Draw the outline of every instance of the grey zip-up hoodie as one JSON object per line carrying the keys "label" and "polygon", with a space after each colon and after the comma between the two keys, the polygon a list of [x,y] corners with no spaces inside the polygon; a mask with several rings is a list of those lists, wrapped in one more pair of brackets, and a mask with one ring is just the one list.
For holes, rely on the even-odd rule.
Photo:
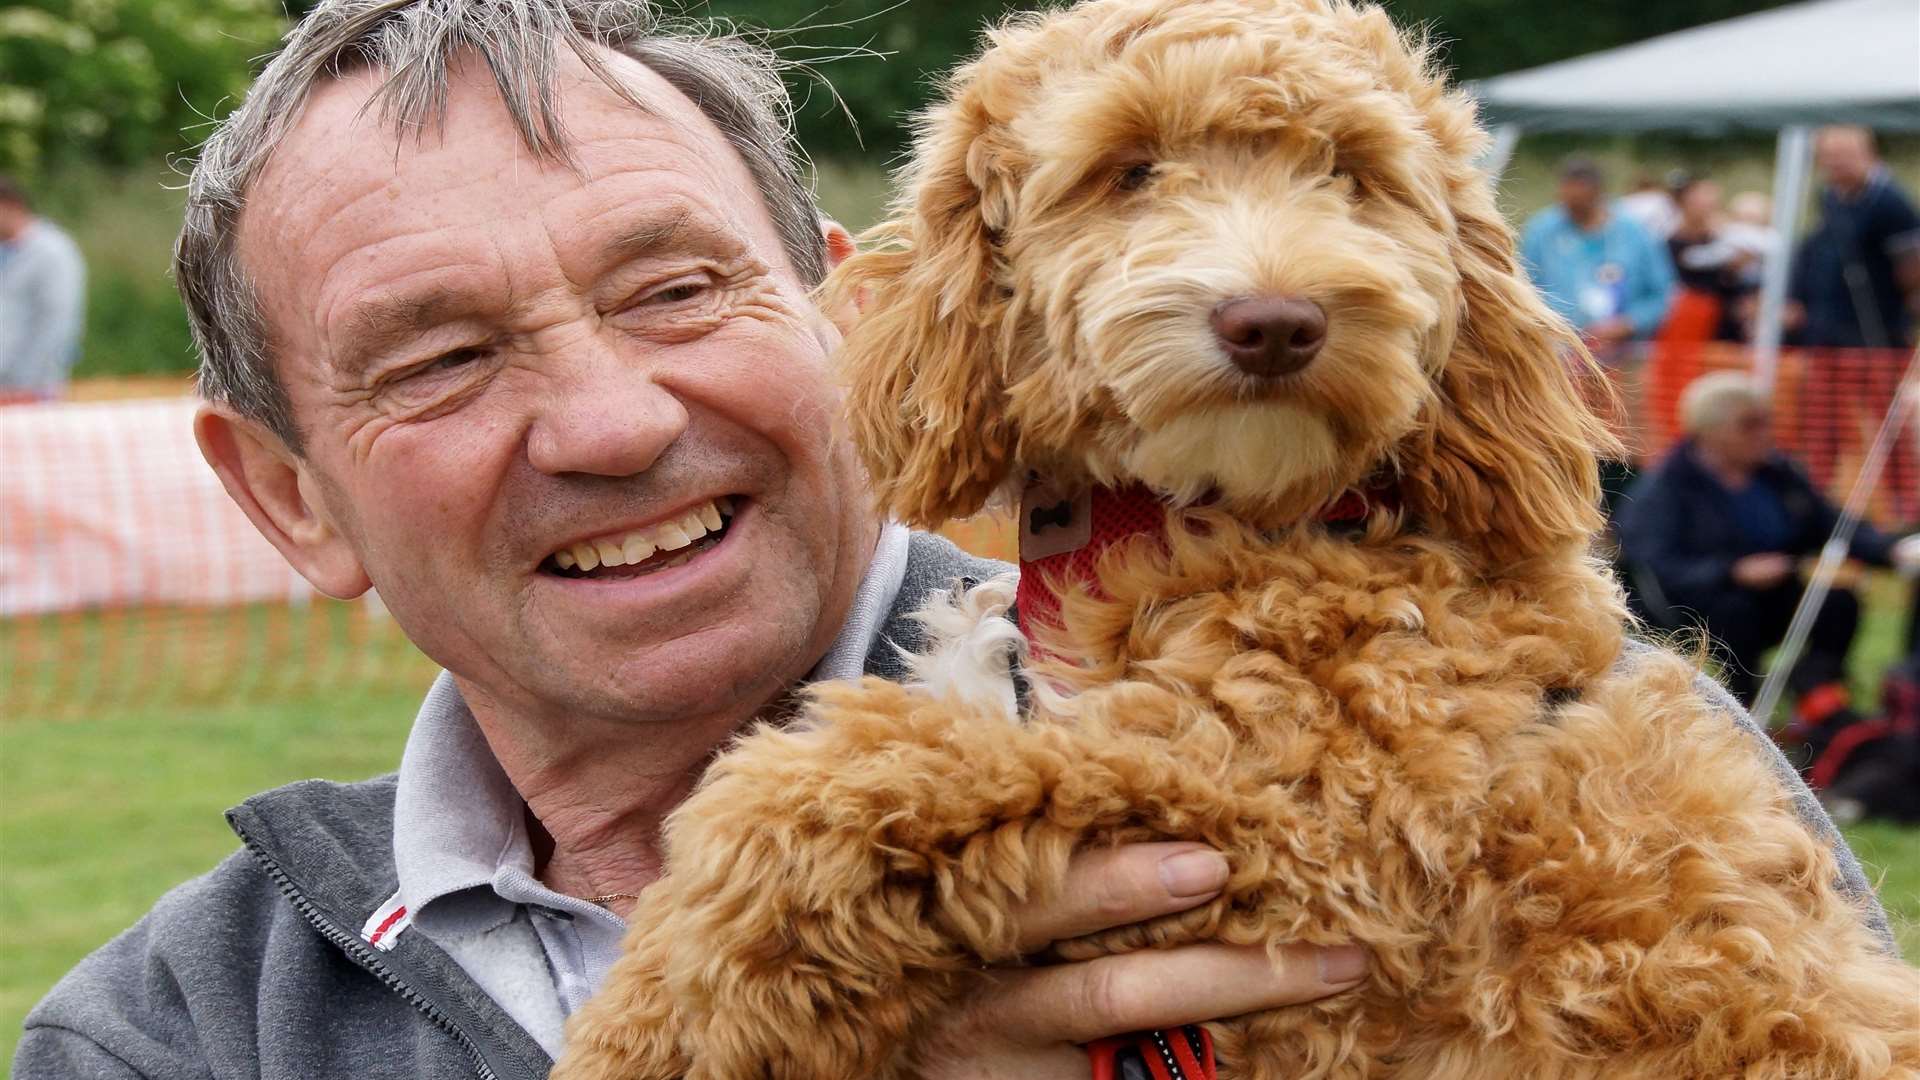
{"label": "grey zip-up hoodie", "polygon": [[[398,891],[392,838],[395,779],[389,776],[351,785],[309,780],[255,797],[227,814],[244,847],[210,873],[170,892],[137,924],[80,963],[31,1013],[12,1068],[16,1080],[67,1078],[262,1078],[266,1080],[435,1080],[480,1077],[490,1080],[540,1080],[551,1068],[547,1054],[447,955],[422,934],[401,934],[386,951],[373,948],[360,935],[369,916]],[[980,581],[1007,567],[967,556],[936,537],[913,536],[904,581],[881,635],[910,650],[923,639],[920,626],[908,617],[933,591],[963,577]],[[1860,868],[1785,759],[1723,691],[1703,678],[1702,689],[1770,755],[1808,826],[1836,846],[1846,888],[1891,951],[1892,936]],[[880,646],[868,657],[867,672],[896,680],[905,676],[896,651]]]}

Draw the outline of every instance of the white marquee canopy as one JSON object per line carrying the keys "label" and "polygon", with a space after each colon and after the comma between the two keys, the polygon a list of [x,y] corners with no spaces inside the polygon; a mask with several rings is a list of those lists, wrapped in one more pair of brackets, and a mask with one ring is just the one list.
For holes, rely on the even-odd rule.
{"label": "white marquee canopy", "polygon": [[1532,131],[1604,130],[1608,131],[1671,130],[1716,134],[1736,129],[1778,129],[1792,124],[1859,123],[1881,130],[1920,131],[1920,0],[1813,0],[1665,35],[1627,46],[1489,79],[1473,85],[1489,125],[1515,124]]}

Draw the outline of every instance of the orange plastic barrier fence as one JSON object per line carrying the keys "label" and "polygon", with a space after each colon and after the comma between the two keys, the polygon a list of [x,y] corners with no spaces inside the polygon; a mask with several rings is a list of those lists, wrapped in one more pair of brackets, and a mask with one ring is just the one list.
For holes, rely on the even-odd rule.
{"label": "orange plastic barrier fence", "polygon": [[230,501],[194,445],[190,424],[195,402],[179,397],[155,400],[10,405],[0,409],[0,717],[81,713],[104,704],[255,700],[280,694],[311,694],[335,687],[373,688],[395,680],[424,686],[432,671],[374,600],[342,604],[316,595]]}
{"label": "orange plastic barrier fence", "polygon": [[[1774,437],[1780,447],[1805,467],[1816,483],[1838,501],[1844,501],[1893,402],[1912,354],[1899,350],[1787,350],[1779,359],[1773,389]],[[1721,343],[1660,341],[1645,351],[1643,361],[1608,370],[1621,404],[1616,420],[1638,466],[1655,464],[1682,438],[1679,402],[1686,387],[1699,376],[1716,371],[1750,371],[1752,353],[1743,346]],[[1867,514],[1878,525],[1896,529],[1920,523],[1920,468],[1916,468],[1916,439],[1912,424],[1900,434],[1873,491]]]}
{"label": "orange plastic barrier fence", "polygon": [[[81,715],[106,705],[243,700],[395,687],[424,687],[433,670],[373,599],[341,604],[315,595],[231,504],[192,443],[190,399],[17,405],[0,408],[0,716]],[[1828,490],[1844,496],[1891,401],[1907,358],[1903,353],[1786,353],[1778,367],[1775,434]],[[1707,371],[1749,368],[1751,356],[1738,347],[1699,343],[1677,334],[1608,371],[1617,403],[1614,419],[1640,465],[1654,461],[1679,438],[1678,401],[1687,383]],[[1894,526],[1920,518],[1920,476],[1910,435],[1902,439],[1870,506],[1875,521]],[[962,546],[1001,559],[1015,557],[1013,524],[1002,516],[984,515],[946,530]]]}

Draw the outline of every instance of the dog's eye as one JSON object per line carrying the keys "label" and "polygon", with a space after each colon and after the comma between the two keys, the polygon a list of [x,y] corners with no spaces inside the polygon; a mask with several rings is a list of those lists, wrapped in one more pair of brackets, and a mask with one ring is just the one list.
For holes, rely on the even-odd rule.
{"label": "dog's eye", "polygon": [[1119,174],[1115,187],[1122,191],[1133,191],[1141,189],[1152,179],[1156,166],[1148,161],[1132,165]]}

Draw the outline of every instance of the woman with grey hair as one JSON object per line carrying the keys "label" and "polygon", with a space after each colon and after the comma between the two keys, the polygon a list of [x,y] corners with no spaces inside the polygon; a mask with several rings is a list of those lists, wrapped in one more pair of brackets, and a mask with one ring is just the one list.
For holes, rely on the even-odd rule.
{"label": "woman with grey hair", "polygon": [[[1680,401],[1685,438],[1632,491],[1618,522],[1623,558],[1644,576],[1652,576],[1670,610],[1701,623],[1714,641],[1728,685],[1745,701],[1757,690],[1760,659],[1782,638],[1803,592],[1799,563],[1819,554],[1840,511],[1774,443],[1769,396],[1745,373],[1721,372],[1701,377],[1688,386]],[[1859,623],[1859,601],[1851,591],[1836,587],[1825,602],[1789,683],[1796,695],[1796,724],[1808,731],[1837,727],[1852,716],[1844,678],[1844,663]],[[1879,566],[1892,565],[1895,543],[1864,522],[1851,544],[1851,557]]]}

